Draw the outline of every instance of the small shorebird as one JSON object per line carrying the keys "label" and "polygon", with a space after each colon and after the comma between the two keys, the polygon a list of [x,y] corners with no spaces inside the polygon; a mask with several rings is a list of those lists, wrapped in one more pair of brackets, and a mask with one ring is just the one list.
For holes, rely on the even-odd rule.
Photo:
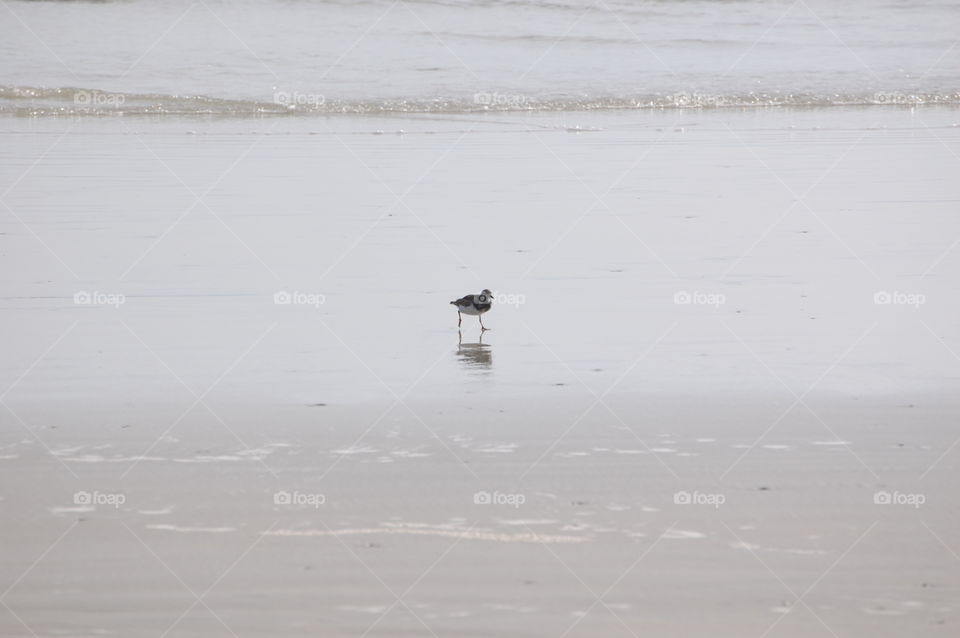
{"label": "small shorebird", "polygon": [[458,315],[458,329],[462,323],[462,314],[474,316],[478,316],[482,331],[489,330],[483,326],[481,315],[490,310],[493,302],[493,293],[488,289],[484,289],[480,294],[468,295],[449,303],[457,307]]}

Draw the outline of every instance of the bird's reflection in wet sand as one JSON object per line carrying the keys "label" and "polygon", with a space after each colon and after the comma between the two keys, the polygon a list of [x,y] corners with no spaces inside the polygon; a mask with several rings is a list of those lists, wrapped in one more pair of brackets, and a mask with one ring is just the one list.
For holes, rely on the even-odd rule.
{"label": "bird's reflection in wet sand", "polygon": [[462,337],[462,333],[458,331],[458,345],[457,356],[466,369],[487,373],[492,369],[492,349],[490,345],[483,343],[484,334],[481,332],[477,342],[473,343],[464,343]]}

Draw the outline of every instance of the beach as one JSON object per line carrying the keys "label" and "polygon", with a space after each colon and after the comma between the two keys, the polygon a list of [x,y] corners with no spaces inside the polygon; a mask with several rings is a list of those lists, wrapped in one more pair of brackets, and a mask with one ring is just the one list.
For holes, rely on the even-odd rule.
{"label": "beach", "polygon": [[[7,636],[757,636],[954,636],[960,596],[960,447],[956,428],[960,366],[958,315],[960,115],[948,4],[883,8],[855,26],[856,6],[671,3],[594,7],[573,3],[511,5],[242,3],[237,5],[13,2],[0,51],[6,74],[0,93],[0,427],[0,634]],[[491,312],[459,321],[451,300],[489,288],[495,295]],[[117,39],[92,37],[111,24]]]}
{"label": "beach", "polygon": [[[893,402],[809,401],[829,429],[799,408],[759,442],[756,426],[771,423],[788,405],[772,396],[760,406],[675,398],[658,404],[609,401],[631,431],[603,407],[591,411],[557,443],[555,435],[584,404],[540,409],[504,403],[449,421],[462,407],[410,404],[417,418],[402,407],[313,416],[321,406],[242,415],[221,412],[249,450],[225,432],[198,431],[206,420],[196,415],[137,462],[150,437],[132,435],[108,449],[95,445],[56,450],[57,458],[26,444],[17,461],[5,460],[6,505],[22,517],[6,528],[5,547],[18,546],[18,556],[4,555],[8,574],[27,569],[33,556],[44,557],[4,600],[22,621],[44,633],[144,635],[309,635],[320,627],[325,635],[578,635],[660,633],[695,636],[721,627],[722,635],[812,635],[831,630],[841,635],[950,635],[956,584],[949,546],[956,523],[956,463],[947,458],[921,478],[953,436],[944,423],[957,406],[931,398],[911,407]],[[71,500],[80,486],[99,504],[78,506]],[[29,634],[7,615],[7,635]],[[388,414],[358,442],[355,438],[383,412]],[[912,493],[926,496],[919,506],[906,500]],[[62,461],[79,476],[75,480],[57,464]],[[123,494],[123,504],[110,504],[110,494]],[[877,504],[884,492],[899,500]]]}
{"label": "beach", "polygon": [[[56,162],[40,164],[8,198],[43,242],[12,219],[5,226],[18,267],[6,269],[4,332],[22,337],[7,344],[3,455],[5,531],[4,572],[11,575],[4,634],[168,635],[364,635],[530,635],[662,634],[783,635],[951,635],[956,603],[957,457],[953,454],[956,374],[951,318],[956,316],[949,249],[951,219],[954,164],[936,136],[955,141],[954,112],[845,109],[830,113],[832,126],[813,130],[807,112],[575,116],[583,132],[569,132],[547,115],[536,128],[499,117],[461,122],[348,120],[314,132],[298,121],[256,123],[271,133],[240,131],[236,122],[54,122],[7,135],[7,168],[53,143]],[[475,319],[466,316],[460,338],[447,297],[463,283],[514,297],[487,316],[482,343]],[[358,166],[329,182],[309,177],[352,162],[368,164],[387,186],[374,191]],[[448,159],[387,215],[395,191],[445,153]],[[875,304],[876,291],[924,294],[922,305]],[[252,144],[254,149],[192,210],[191,200]],[[92,173],[129,186],[107,193],[82,187]],[[503,157],[521,158],[537,171],[513,181]],[[538,232],[514,222],[520,206],[542,217]],[[904,222],[928,219],[905,246]],[[925,502],[876,504],[885,492]],[[635,162],[607,203],[593,204]],[[165,184],[145,200],[137,184]],[[474,190],[460,205],[449,193]],[[829,206],[845,209],[823,223]]]}

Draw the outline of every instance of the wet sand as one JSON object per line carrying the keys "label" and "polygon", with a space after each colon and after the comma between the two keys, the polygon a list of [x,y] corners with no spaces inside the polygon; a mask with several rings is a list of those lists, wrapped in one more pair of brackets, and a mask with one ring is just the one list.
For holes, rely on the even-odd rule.
{"label": "wet sand", "polygon": [[[721,628],[721,634],[801,636],[834,630],[838,635],[952,635],[956,617],[957,570],[950,550],[957,524],[957,460],[941,456],[955,434],[949,424],[957,404],[932,395],[911,405],[818,397],[807,398],[812,411],[797,406],[763,436],[792,401],[780,396],[704,400],[703,396],[644,400],[616,395],[590,410],[591,401],[536,406],[524,403],[374,406],[369,409],[315,406],[222,414],[247,448],[199,413],[142,456],[155,437],[136,426],[99,433],[98,442],[47,452],[34,441],[8,446],[2,466],[5,510],[16,513],[4,531],[4,573],[18,576],[44,555],[3,601],[41,635],[230,635],[395,635],[626,635],[648,633],[695,636]],[[6,636],[26,633],[9,612],[2,617]],[[72,423],[110,422],[111,415],[93,413]],[[73,503],[77,490],[90,492],[93,505]]]}
{"label": "wet sand", "polygon": [[[956,112],[949,109],[834,109],[809,111],[726,111],[388,119],[248,120],[4,120],[0,166],[11,213],[3,220],[0,500],[5,516],[0,547],[0,634],[11,636],[411,635],[498,636],[658,635],[855,636],[954,636],[960,579],[955,387],[960,377],[956,285]],[[448,300],[487,287],[507,296],[483,321],[494,329],[479,339],[475,318],[466,317],[460,338]]]}

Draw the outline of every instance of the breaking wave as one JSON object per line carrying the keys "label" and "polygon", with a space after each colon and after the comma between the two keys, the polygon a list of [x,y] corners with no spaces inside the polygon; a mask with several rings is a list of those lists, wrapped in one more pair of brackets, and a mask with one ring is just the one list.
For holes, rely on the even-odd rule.
{"label": "breaking wave", "polygon": [[916,107],[932,105],[960,105],[960,91],[935,92],[873,92],[840,94],[764,93],[703,94],[683,92],[645,95],[548,97],[493,91],[479,92],[471,96],[451,98],[438,97],[429,99],[350,99],[330,98],[316,93],[278,92],[267,100],[249,100],[197,95],[176,95],[109,92],[95,89],[70,87],[50,88],[0,86],[0,114],[25,117],[90,116],[95,117],[128,116],[220,117],[235,118],[309,116],[401,114],[463,114],[497,112],[565,112],[609,110],[702,109],[738,108],[815,108],[845,106],[875,106]]}

